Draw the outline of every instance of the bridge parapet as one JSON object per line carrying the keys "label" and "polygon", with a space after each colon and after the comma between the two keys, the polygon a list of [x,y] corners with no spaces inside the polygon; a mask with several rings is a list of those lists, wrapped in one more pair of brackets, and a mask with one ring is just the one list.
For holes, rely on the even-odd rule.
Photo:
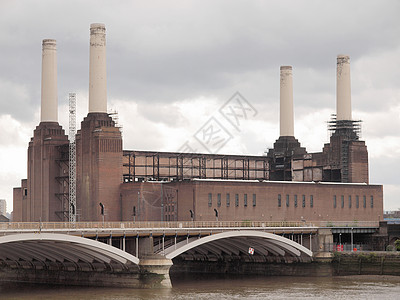
{"label": "bridge parapet", "polygon": [[46,231],[89,229],[91,230],[96,229],[180,229],[203,228],[245,228],[250,229],[275,228],[326,227],[379,227],[379,222],[359,221],[338,222],[322,221],[300,222],[283,221],[277,222],[255,221],[179,221],[175,222],[77,222],[73,223],[67,222],[18,222],[0,223],[0,231],[13,230],[30,230],[37,231],[48,230]]}

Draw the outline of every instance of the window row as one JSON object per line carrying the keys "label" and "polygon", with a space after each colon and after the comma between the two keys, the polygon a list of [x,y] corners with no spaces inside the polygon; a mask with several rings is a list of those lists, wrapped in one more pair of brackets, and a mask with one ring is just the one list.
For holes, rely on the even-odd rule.
{"label": "window row", "polygon": [[[303,208],[306,207],[306,196],[304,195],[303,194],[300,200],[299,198],[299,202],[301,199],[301,205]],[[299,203],[298,202],[298,195],[294,195],[293,199],[293,203],[294,207],[298,207]],[[312,208],[314,204],[313,195],[310,195],[309,198],[309,206]],[[282,199],[281,194],[278,194],[278,207],[282,207]],[[290,205],[290,195],[287,194],[286,197],[286,207],[289,207]]]}
{"label": "window row", "polygon": [[[210,193],[208,195],[208,206],[211,207],[212,207],[213,199],[213,195],[214,194]],[[248,194],[244,194],[243,197],[243,203],[244,207],[247,207],[248,205]],[[226,196],[225,201],[226,199],[226,207],[230,207],[230,193],[227,193]],[[221,207],[221,193],[218,193],[217,196],[217,206],[220,207]],[[239,194],[235,194],[235,207],[239,207]],[[256,194],[252,194],[252,206],[255,207],[256,205]]]}
{"label": "window row", "polygon": [[[340,207],[343,208],[345,207],[345,196],[343,195],[341,195],[340,200]],[[356,195],[355,198],[355,207],[358,208],[360,207],[360,200],[359,195]],[[367,207],[367,196],[363,195],[362,200],[362,207],[365,208]],[[371,195],[369,199],[369,204],[370,208],[373,208],[374,206],[374,199],[372,195]],[[352,202],[352,197],[350,194],[347,199],[348,199],[348,207],[351,208],[352,208],[353,203]],[[333,197],[333,207],[336,208],[337,208],[337,197],[335,194]]]}
{"label": "window row", "polygon": [[[360,207],[360,199],[359,195],[355,195],[355,207],[358,208]],[[341,194],[340,203],[341,208],[345,208],[345,196]],[[301,201],[301,205],[303,208],[306,207],[306,196],[302,194]],[[293,203],[294,207],[298,207],[298,196],[294,194],[293,199]],[[362,204],[363,208],[367,208],[367,196],[364,195],[362,200]],[[348,198],[348,208],[352,208],[353,204],[351,195],[349,195]],[[313,199],[313,195],[309,195],[309,207],[313,207],[314,203]],[[369,201],[369,205],[372,209],[374,206],[374,200],[372,195],[371,194]],[[282,198],[281,194],[278,194],[278,207],[282,207]],[[286,194],[286,207],[290,207],[290,195]],[[335,194],[333,197],[333,207],[337,209],[337,197]]]}

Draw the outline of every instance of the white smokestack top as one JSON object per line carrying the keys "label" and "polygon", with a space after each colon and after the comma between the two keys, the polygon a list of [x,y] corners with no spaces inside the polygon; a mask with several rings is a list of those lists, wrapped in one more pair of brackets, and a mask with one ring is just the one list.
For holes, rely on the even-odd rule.
{"label": "white smokestack top", "polygon": [[293,101],[293,87],[292,70],[292,66],[281,66],[280,69],[280,136],[294,136],[294,124]]}
{"label": "white smokestack top", "polygon": [[107,113],[107,97],[106,74],[106,46],[105,25],[96,23],[90,25],[90,60],[89,83],[89,113],[95,112],[98,113]]}
{"label": "white smokestack top", "polygon": [[351,91],[350,68],[350,57],[347,55],[338,55],[337,60],[337,113],[336,120],[352,120],[351,101]]}
{"label": "white smokestack top", "polygon": [[58,108],[57,85],[57,67],[56,44],[56,40],[50,39],[45,39],[42,43],[42,70],[41,93],[41,122],[58,122]]}

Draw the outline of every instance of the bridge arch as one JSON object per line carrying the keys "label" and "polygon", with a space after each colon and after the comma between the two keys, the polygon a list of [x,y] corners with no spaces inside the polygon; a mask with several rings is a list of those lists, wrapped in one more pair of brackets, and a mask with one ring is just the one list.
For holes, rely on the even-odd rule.
{"label": "bridge arch", "polygon": [[312,259],[313,253],[305,247],[289,239],[275,234],[258,231],[245,230],[243,231],[231,231],[214,234],[197,239],[193,238],[187,241],[183,241],[175,245],[169,247],[164,250],[165,258],[172,259],[188,251],[195,250],[205,253],[208,252],[234,254],[247,253],[250,247],[254,248],[255,253],[266,256],[270,255],[283,257],[288,256],[294,257],[300,260],[304,259],[308,260]]}
{"label": "bridge arch", "polygon": [[138,258],[126,252],[107,244],[86,238],[64,234],[46,233],[24,233],[20,234],[8,235],[0,237],[0,261],[8,265],[16,267],[26,266],[36,268],[50,268],[54,266],[62,267],[66,269],[84,270],[119,269],[129,269],[131,266],[140,264]]}

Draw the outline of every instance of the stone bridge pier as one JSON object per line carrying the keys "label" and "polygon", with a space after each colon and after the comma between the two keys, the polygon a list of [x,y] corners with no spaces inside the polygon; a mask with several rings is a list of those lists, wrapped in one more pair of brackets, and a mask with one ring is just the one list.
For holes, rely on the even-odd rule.
{"label": "stone bridge pier", "polygon": [[140,260],[139,263],[139,267],[141,279],[144,286],[152,286],[156,285],[160,287],[172,287],[172,286],[169,274],[170,269],[173,264],[172,259],[168,259],[163,255],[155,253],[154,248],[154,240],[152,235],[140,238],[140,243],[138,238],[136,241],[136,254]]}

